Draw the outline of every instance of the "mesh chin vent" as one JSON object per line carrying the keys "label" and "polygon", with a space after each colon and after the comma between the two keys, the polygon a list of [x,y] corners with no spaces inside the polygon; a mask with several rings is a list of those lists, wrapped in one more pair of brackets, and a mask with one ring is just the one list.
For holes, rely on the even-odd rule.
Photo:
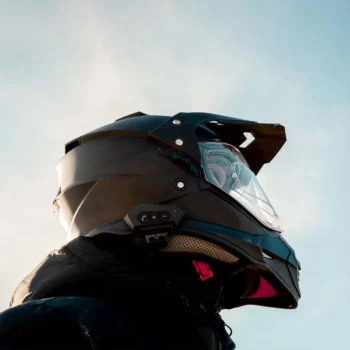
{"label": "mesh chin vent", "polygon": [[213,259],[226,263],[230,264],[238,262],[239,258],[229,252],[221,247],[215,244],[202,239],[190,236],[180,235],[169,236],[168,246],[162,249],[161,252],[178,253],[184,253],[201,254]]}

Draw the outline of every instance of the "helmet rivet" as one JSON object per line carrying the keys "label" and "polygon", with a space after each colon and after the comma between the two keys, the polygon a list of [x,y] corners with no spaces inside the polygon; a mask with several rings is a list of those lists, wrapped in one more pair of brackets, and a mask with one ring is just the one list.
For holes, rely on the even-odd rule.
{"label": "helmet rivet", "polygon": [[179,190],[185,190],[187,187],[187,182],[183,179],[179,179],[175,180],[175,187]]}
{"label": "helmet rivet", "polygon": [[181,125],[181,121],[177,119],[175,119],[174,121],[173,119],[173,124],[177,125]]}
{"label": "helmet rivet", "polygon": [[182,146],[184,142],[182,141],[184,140],[178,139],[175,141],[176,145],[181,146]]}

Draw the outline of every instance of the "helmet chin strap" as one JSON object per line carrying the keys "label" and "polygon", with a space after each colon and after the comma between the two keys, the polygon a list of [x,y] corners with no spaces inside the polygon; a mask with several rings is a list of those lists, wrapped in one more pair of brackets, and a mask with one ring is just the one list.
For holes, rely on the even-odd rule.
{"label": "helmet chin strap", "polygon": [[214,275],[212,271],[209,266],[209,264],[198,260],[193,260],[192,263],[195,268],[197,273],[198,273],[200,280],[203,282],[211,278],[213,278]]}
{"label": "helmet chin strap", "polygon": [[[222,303],[224,287],[220,277],[216,276],[208,263],[198,260],[192,260],[192,264],[196,274],[197,281],[195,289],[191,295],[195,300],[194,301],[197,309],[198,307],[200,312],[203,312],[209,316],[214,314],[218,314],[222,309]],[[191,306],[189,302],[189,307]]]}

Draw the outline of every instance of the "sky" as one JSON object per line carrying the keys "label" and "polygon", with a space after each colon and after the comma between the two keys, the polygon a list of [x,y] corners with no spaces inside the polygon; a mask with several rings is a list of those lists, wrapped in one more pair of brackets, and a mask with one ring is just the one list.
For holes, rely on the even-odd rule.
{"label": "sky", "polygon": [[140,111],[150,114],[174,115],[179,112],[202,111],[263,122],[280,123],[286,127],[288,141],[272,163],[265,165],[258,177],[286,227],[285,237],[294,248],[302,266],[301,285],[302,297],[297,310],[286,310],[249,306],[223,312],[223,317],[233,329],[233,338],[239,350],[294,350],[349,349],[348,331],[350,304],[348,297],[350,290],[348,251],[350,245],[349,224],[349,188],[348,182],[350,141],[348,135],[350,128],[350,2],[338,0],[332,1],[267,0],[225,1],[190,0],[106,1],[10,1],[0,0],[0,116],[1,124],[0,153],[0,257],[0,310],[7,309],[12,290],[50,251],[65,244],[66,235],[52,209],[52,201],[57,191],[56,165],[64,153],[65,143],[85,133],[133,112]]}

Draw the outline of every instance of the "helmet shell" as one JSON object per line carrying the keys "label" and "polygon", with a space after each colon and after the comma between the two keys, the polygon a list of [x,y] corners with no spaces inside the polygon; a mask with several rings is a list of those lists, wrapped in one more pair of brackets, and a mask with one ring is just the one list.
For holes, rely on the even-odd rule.
{"label": "helmet shell", "polygon": [[[102,227],[105,233],[116,233],[111,229],[137,204],[174,204],[185,212],[185,217],[178,229],[178,234],[191,235],[219,245],[244,261],[244,269],[250,271],[250,275],[261,276],[278,292],[274,298],[251,298],[249,292],[237,299],[226,297],[225,308],[252,304],[285,308],[296,308],[300,295],[298,280],[300,266],[293,250],[281,236],[263,225],[241,205],[229,196],[205,181],[200,164],[201,160],[198,141],[208,141],[219,140],[237,147],[246,159],[252,171],[257,174],[263,166],[274,158],[286,141],[285,128],[278,124],[265,124],[208,113],[179,113],[174,116],[147,115],[141,112],[137,112],[88,133],[66,144],[66,153],[57,166],[59,182],[59,192],[55,200],[61,222],[68,232],[70,239],[88,235]],[[254,141],[245,148],[241,146],[246,139],[245,132],[253,135]],[[182,189],[175,185],[179,180],[186,185]],[[234,285],[228,285],[226,290],[234,289]]]}

